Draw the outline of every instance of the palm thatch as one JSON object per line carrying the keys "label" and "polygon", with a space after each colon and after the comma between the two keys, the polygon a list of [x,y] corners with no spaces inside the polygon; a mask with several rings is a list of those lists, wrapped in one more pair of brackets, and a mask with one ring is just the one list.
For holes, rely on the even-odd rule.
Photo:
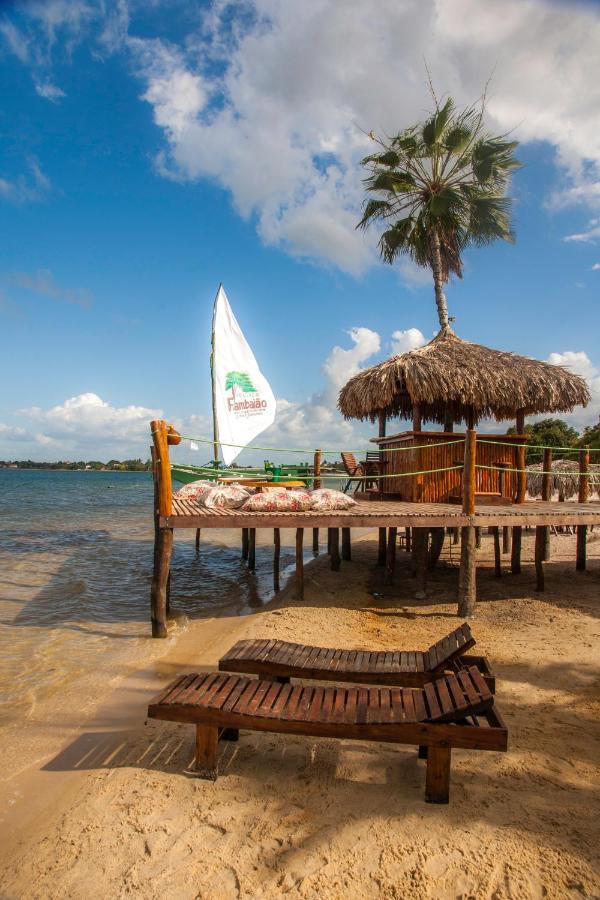
{"label": "palm thatch", "polygon": [[[553,493],[558,492],[560,496],[568,499],[579,494],[579,465],[577,461],[565,459],[553,460],[551,469],[553,473],[551,483]],[[527,466],[527,490],[530,496],[541,496],[543,479],[543,463],[538,463]],[[589,464],[589,496],[596,495],[600,497],[600,464]]]}
{"label": "palm thatch", "polygon": [[586,381],[562,367],[461,340],[448,325],[427,345],[387,360],[361,372],[349,380],[339,393],[338,406],[344,417],[375,421],[381,412],[388,418],[399,416],[406,419],[412,418],[414,405],[418,405],[423,420],[442,424],[447,421],[460,422],[472,417],[474,422],[484,418],[513,419],[518,409],[526,415],[551,412],[568,412],[578,405],[586,405],[590,398]]}

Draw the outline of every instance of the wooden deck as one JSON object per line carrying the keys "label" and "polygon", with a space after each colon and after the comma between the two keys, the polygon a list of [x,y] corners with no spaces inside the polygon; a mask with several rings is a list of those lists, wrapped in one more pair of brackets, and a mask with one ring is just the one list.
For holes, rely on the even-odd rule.
{"label": "wooden deck", "polygon": [[520,504],[476,506],[474,516],[464,514],[457,504],[384,501],[360,501],[349,510],[328,512],[246,512],[242,510],[208,509],[173,495],[173,515],[159,517],[159,528],[328,528],[411,527],[422,528],[488,526],[600,525],[600,501],[583,503],[536,502],[530,501]]}

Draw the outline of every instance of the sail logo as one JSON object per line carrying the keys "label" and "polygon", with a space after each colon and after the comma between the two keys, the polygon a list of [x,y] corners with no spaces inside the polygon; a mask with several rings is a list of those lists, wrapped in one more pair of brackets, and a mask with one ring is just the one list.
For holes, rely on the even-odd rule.
{"label": "sail logo", "polygon": [[234,413],[239,417],[246,417],[262,413],[267,407],[267,401],[261,398],[248,373],[239,371],[227,371],[225,381],[225,392],[231,391],[231,396],[227,395],[227,405],[229,413]]}

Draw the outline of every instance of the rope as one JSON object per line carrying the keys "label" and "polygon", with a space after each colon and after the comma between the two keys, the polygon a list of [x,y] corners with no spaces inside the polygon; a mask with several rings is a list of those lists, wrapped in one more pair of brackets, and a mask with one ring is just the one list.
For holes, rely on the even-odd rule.
{"label": "rope", "polygon": [[587,450],[590,452],[600,452],[600,448],[596,448],[586,447],[582,448],[574,447],[560,447],[548,445],[520,444],[497,441],[492,441],[478,438],[477,443],[501,446],[507,446],[515,448],[519,447],[523,447],[527,449],[546,449],[576,453],[583,449]]}
{"label": "rope", "polygon": [[557,469],[549,471],[543,471],[525,468],[526,469],[493,466],[493,465],[476,464],[475,468],[491,470],[502,472],[525,473],[538,476],[541,475],[550,475],[554,476],[559,475],[569,475],[571,476],[577,474],[586,477],[599,477],[593,472],[579,473],[569,470],[563,470]]}
{"label": "rope", "polygon": [[[400,447],[374,451],[370,450],[320,449],[319,453],[329,455],[343,452],[356,453],[360,454],[370,452],[387,452],[385,453],[404,451],[410,451],[450,445],[464,443],[464,437],[459,439],[415,446]],[[283,448],[267,447],[253,445],[241,445],[219,440],[220,445],[244,449],[277,452],[313,454],[316,449]],[[212,444],[215,442],[210,439],[180,435],[182,440],[187,440],[199,443]]]}
{"label": "rope", "polygon": [[[322,472],[317,475],[312,473],[305,476],[297,476],[308,480],[313,480],[338,479],[354,481],[372,481],[390,478],[397,478],[436,473],[458,470],[463,468],[463,463],[449,467],[389,474],[385,475],[351,476],[345,473],[334,473]],[[265,485],[271,486],[280,484],[285,485],[286,480],[297,480],[296,476],[284,477],[279,482],[271,481],[265,481]],[[219,470],[211,469],[206,471],[214,474]]]}

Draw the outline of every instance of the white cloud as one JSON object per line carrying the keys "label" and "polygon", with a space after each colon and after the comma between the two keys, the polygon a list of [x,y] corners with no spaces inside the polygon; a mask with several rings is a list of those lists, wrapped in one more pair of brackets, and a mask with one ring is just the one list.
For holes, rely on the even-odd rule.
{"label": "white cloud", "polygon": [[589,220],[584,231],[565,236],[564,240],[568,242],[572,242],[595,243],[600,237],[600,218],[593,218]]}
{"label": "white cloud", "polygon": [[35,81],[34,84],[36,92],[38,95],[52,102],[57,102],[62,98],[66,96],[65,92],[59,87],[49,81],[43,82]]}
{"label": "white cloud", "polygon": [[360,371],[362,363],[380,351],[381,343],[380,338],[377,333],[365,327],[354,327],[347,332],[354,345],[349,349],[344,349],[338,346],[334,347],[323,365],[323,370],[327,378],[330,390],[337,392],[348,380]]}
{"label": "white cloud", "polygon": [[146,86],[142,97],[153,106],[156,121],[165,132],[168,147],[158,160],[162,173],[183,179],[213,178],[227,190],[242,217],[255,217],[258,231],[265,243],[280,245],[293,254],[330,263],[357,274],[375,260],[374,237],[355,232],[362,192],[358,162],[370,143],[361,129],[391,132],[422,117],[429,105],[423,61],[427,57],[435,83],[450,91],[460,105],[477,97],[496,62],[488,103],[489,123],[500,130],[513,129],[520,140],[547,140],[557,148],[557,160],[570,181],[558,204],[586,201],[598,180],[600,137],[594,116],[600,102],[600,86],[587,74],[594,70],[600,31],[600,21],[591,6],[536,0],[419,0],[366,2],[359,0],[288,4],[278,0],[256,0],[237,5],[225,2],[212,7],[200,31],[187,37],[185,50],[159,40],[134,38],[127,41]]}
{"label": "white cloud", "polygon": [[0,176],[0,197],[17,204],[40,201],[51,191],[52,185],[49,178],[44,174],[36,158],[32,157],[28,161],[28,174],[22,174],[11,180]]}
{"label": "white cloud", "polygon": [[595,271],[600,270],[600,263],[596,263],[591,266],[592,270]]}
{"label": "white cloud", "polygon": [[25,429],[21,427],[0,423],[0,442],[8,441],[21,442],[25,440],[27,436],[27,433]]}
{"label": "white cloud", "polygon": [[51,299],[83,307],[88,310],[93,302],[93,297],[90,291],[83,289],[68,289],[60,287],[56,282],[51,271],[47,270],[40,270],[32,275],[25,273],[18,273],[13,276],[14,283],[24,289]]}
{"label": "white cloud", "polygon": [[399,355],[422,346],[428,341],[418,328],[410,328],[405,330],[397,330],[392,333],[391,351],[393,355]]}
{"label": "white cloud", "polygon": [[585,351],[552,352],[548,358],[548,362],[565,367],[584,378],[588,383],[592,400],[585,409],[579,408],[565,417],[571,424],[580,429],[588,425],[597,423],[600,416],[600,369],[590,359]]}
{"label": "white cloud", "polygon": [[5,19],[0,22],[0,34],[4,39],[8,47],[17,58],[23,63],[29,62],[29,47],[28,40],[12,22],[7,19]]}

